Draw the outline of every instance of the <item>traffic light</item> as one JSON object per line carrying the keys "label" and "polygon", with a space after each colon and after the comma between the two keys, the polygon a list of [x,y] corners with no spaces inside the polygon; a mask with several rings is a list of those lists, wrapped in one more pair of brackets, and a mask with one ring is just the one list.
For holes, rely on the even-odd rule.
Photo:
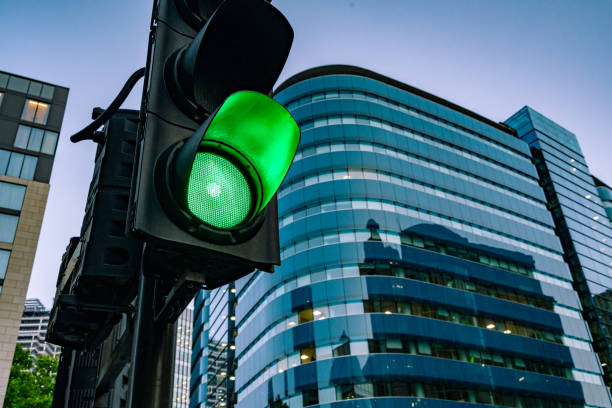
{"label": "traffic light", "polygon": [[144,261],[164,274],[188,270],[202,272],[207,288],[214,288],[245,275],[255,268],[271,272],[274,264],[280,264],[276,194],[293,160],[300,138],[299,128],[287,110],[268,96],[286,61],[293,38],[293,30],[284,16],[265,0],[160,0],[154,12],[154,27],[150,42],[142,110],[143,116],[137,144],[137,170],[130,201],[129,230],[147,241],[149,256]]}

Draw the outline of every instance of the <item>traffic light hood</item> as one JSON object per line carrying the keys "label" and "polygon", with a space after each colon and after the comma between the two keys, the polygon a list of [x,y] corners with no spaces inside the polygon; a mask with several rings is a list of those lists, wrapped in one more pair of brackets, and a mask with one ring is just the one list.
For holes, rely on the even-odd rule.
{"label": "traffic light hood", "polygon": [[290,167],[296,152],[300,138],[300,133],[298,125],[288,111],[274,100],[262,94],[251,91],[243,91],[232,94],[222,105],[208,127],[201,142],[201,147],[218,144],[229,147],[230,151],[243,156],[246,161],[245,165],[254,173],[256,188],[260,191],[257,205],[255,209],[255,215],[261,212],[279,188]]}
{"label": "traffic light hood", "polygon": [[288,56],[294,36],[293,29],[283,14],[268,2],[261,0],[225,0],[219,6],[191,43],[173,53],[166,62],[164,75],[167,88],[174,102],[183,112],[196,121],[203,121],[229,95],[238,91],[248,89],[266,94],[271,91],[282,70]]}
{"label": "traffic light hood", "polygon": [[239,91],[229,96],[223,103],[193,135],[178,147],[169,164],[169,186],[176,202],[191,216],[191,224],[197,221],[218,230],[239,230],[261,213],[277,191],[286,175],[295,155],[300,139],[299,127],[288,111],[270,97],[253,91]]}

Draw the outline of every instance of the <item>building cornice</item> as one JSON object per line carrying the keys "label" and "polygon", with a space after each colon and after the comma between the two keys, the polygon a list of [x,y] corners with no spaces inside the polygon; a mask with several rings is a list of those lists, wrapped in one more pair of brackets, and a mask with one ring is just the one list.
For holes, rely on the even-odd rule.
{"label": "building cornice", "polygon": [[274,91],[274,95],[299,82],[318,77],[334,75],[352,75],[364,77],[376,80],[397,88],[411,93],[466,115],[511,135],[517,137],[515,130],[504,123],[498,123],[465,108],[439,97],[399,81],[366,69],[354,66],[346,65],[326,65],[305,70],[292,76],[279,85]]}

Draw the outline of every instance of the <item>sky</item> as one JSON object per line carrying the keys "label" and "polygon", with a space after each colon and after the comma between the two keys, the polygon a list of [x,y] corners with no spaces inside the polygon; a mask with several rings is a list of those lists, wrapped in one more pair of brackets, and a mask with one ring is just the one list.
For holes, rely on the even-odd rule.
{"label": "sky", "polygon": [[[292,50],[278,83],[294,74],[311,67],[329,64],[349,64],[369,69],[419,88],[463,106],[495,121],[503,121],[527,104],[576,134],[592,173],[612,184],[611,136],[612,132],[612,0],[495,0],[276,0],[272,3],[283,12],[294,28],[295,36]],[[46,307],[51,307],[60,260],[70,237],[79,233],[93,167],[95,146],[93,142],[70,143],[69,136],[90,122],[92,107],[109,105],[130,74],[145,64],[152,0],[0,0],[0,69],[68,87],[70,92],[51,180],[51,187],[27,297],[39,297]],[[139,107],[142,88],[140,83],[122,107],[135,109]]]}

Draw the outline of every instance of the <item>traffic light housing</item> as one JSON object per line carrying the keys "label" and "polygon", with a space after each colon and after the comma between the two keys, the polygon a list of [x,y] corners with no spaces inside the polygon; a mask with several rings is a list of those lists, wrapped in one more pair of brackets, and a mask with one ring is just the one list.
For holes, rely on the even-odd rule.
{"label": "traffic light housing", "polygon": [[243,241],[260,227],[262,218],[258,217],[273,197],[289,168],[299,141],[299,128],[288,112],[271,98],[253,91],[239,91],[229,96],[221,105],[189,139],[169,147],[157,163],[155,182],[162,206],[170,217],[180,226],[200,238],[223,244]]}
{"label": "traffic light housing", "polygon": [[131,195],[129,230],[146,240],[151,255],[146,262],[164,274],[174,271],[201,271],[207,288],[214,288],[245,275],[256,268],[270,272],[280,262],[276,193],[294,157],[299,140],[299,128],[287,110],[268,96],[284,65],[291,46],[293,31],[284,16],[265,0],[229,0],[212,2],[201,0],[160,0],[154,15],[154,30],[150,42],[142,110],[142,119],[137,146],[137,169]]}

